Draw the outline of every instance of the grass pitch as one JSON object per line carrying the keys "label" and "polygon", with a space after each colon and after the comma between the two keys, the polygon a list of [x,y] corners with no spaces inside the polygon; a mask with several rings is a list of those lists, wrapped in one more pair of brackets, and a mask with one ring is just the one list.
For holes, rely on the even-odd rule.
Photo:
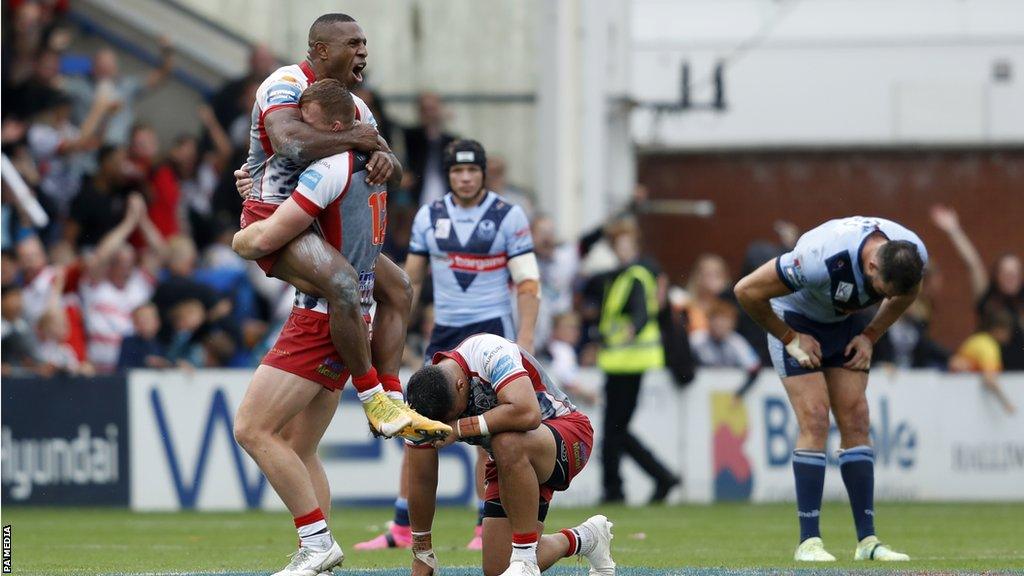
{"label": "grass pitch", "polygon": [[[615,522],[613,553],[623,576],[649,576],[655,573],[704,575],[733,574],[844,574],[852,570],[897,571],[902,574],[979,572],[1024,574],[1024,504],[880,504],[877,519],[881,539],[913,557],[912,562],[895,565],[853,563],[855,536],[848,506],[838,502],[824,505],[821,529],[828,549],[841,560],[834,565],[813,569],[791,562],[798,532],[792,504],[768,505],[731,504],[640,508],[606,507],[599,510]],[[295,534],[287,513],[161,513],[139,514],[121,510],[5,507],[1,522],[12,525],[12,573],[54,576],[112,574],[268,574],[284,566],[295,545]],[[377,534],[390,517],[390,509],[343,509],[333,512],[332,529],[346,551],[345,568],[337,574],[408,575],[409,551],[355,552],[351,545]],[[434,541],[445,575],[480,574],[479,555],[462,549],[471,536],[473,509],[439,509],[434,526]],[[577,524],[598,509],[552,509],[547,522],[548,531]],[[566,576],[586,573],[586,567],[569,558],[554,573]]]}

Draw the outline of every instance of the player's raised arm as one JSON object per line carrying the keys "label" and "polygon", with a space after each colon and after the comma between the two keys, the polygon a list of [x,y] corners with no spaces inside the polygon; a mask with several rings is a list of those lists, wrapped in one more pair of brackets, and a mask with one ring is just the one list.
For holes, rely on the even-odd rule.
{"label": "player's raised arm", "polygon": [[783,342],[790,354],[804,366],[816,368],[820,366],[821,352],[819,343],[811,336],[795,332],[780,318],[773,312],[770,299],[792,293],[793,289],[782,280],[779,259],[777,258],[766,263],[739,281],[733,290],[738,301],[751,318],[773,336]]}
{"label": "player's raised arm", "polygon": [[432,548],[431,531],[436,505],[436,493],[438,477],[438,457],[437,450],[428,446],[422,446],[407,449],[408,455],[409,492],[408,497],[410,525],[413,538],[413,559],[412,574],[417,575],[426,575],[435,572],[437,568],[437,561]]}
{"label": "player's raised arm", "polygon": [[377,129],[367,124],[357,123],[349,128],[335,132],[327,132],[318,130],[303,122],[298,108],[291,106],[274,108],[264,119],[264,125],[275,153],[298,162],[308,163],[321,158],[351,150],[357,150],[369,153],[377,151],[380,146]]}

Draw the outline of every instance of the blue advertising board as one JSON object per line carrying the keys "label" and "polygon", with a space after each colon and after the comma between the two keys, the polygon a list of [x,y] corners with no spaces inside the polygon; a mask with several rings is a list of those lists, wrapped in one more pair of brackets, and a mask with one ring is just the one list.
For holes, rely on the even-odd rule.
{"label": "blue advertising board", "polygon": [[2,450],[2,505],[128,505],[129,458],[126,379],[122,376],[91,378],[4,378],[2,386]]}

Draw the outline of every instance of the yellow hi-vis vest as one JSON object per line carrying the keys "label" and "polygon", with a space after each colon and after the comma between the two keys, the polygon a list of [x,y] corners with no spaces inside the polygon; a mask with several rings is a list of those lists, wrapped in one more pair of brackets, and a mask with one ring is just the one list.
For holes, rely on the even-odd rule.
{"label": "yellow hi-vis vest", "polygon": [[[606,295],[602,307],[599,329],[605,343],[598,353],[598,365],[604,372],[612,374],[639,374],[649,369],[664,367],[664,353],[657,319],[659,308],[657,300],[657,283],[654,275],[646,268],[640,265],[632,265],[616,277]],[[628,340],[632,319],[624,312],[634,281],[640,281],[644,291],[648,315],[648,321],[632,341]]]}

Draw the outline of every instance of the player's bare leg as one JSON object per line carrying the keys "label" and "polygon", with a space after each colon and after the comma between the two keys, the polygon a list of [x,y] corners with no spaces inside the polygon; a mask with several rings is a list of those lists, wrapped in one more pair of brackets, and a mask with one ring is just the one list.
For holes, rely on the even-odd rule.
{"label": "player's bare leg", "polygon": [[[537,565],[541,571],[546,570],[562,559],[576,555],[586,556],[596,574],[603,576],[613,576],[615,566],[610,557],[611,524],[604,516],[595,516],[577,527],[541,536],[537,548]],[[508,568],[511,551],[512,530],[511,525],[507,518],[484,518],[483,568],[485,576],[498,576]],[[543,533],[544,524],[537,521],[537,533]],[[597,560],[597,556],[603,556],[603,560]]]}
{"label": "player's bare leg", "polygon": [[511,549],[508,572],[519,574],[532,574],[537,568],[536,552],[539,534],[537,527],[540,493],[539,484],[551,477],[555,463],[556,442],[549,427],[541,426],[528,432],[505,432],[494,435],[490,440],[496,466],[502,502],[511,530]]}
{"label": "player's bare leg", "polygon": [[257,369],[236,415],[234,430],[235,439],[257,463],[294,518],[301,544],[287,567],[275,575],[293,575],[328,570],[342,562],[344,555],[328,529],[326,518],[319,506],[316,491],[308,470],[299,456],[282,435],[282,431],[289,421],[309,405],[323,389],[320,385],[300,377],[266,365],[261,365]]}
{"label": "player's bare leg", "polygon": [[819,372],[783,378],[783,383],[798,421],[799,434],[793,456],[793,464],[800,529],[800,543],[794,555],[797,561],[834,561],[835,557],[825,551],[820,534],[819,521],[825,474],[826,456],[824,451],[830,425],[829,420],[830,401],[825,376]]}
{"label": "player's bare leg", "polygon": [[320,391],[307,406],[288,422],[282,431],[282,436],[299,456],[308,471],[320,508],[329,522],[331,505],[331,496],[328,478],[318,455],[317,449],[322,438],[334,416],[339,405],[340,391],[331,391],[322,387]]}
{"label": "player's bare leg", "polygon": [[828,368],[825,372],[832,409],[841,435],[840,470],[848,494],[859,543],[854,555],[854,560],[910,560],[907,555],[897,552],[878,541],[875,534],[873,497],[874,493],[874,453],[870,444],[869,429],[869,410],[865,394],[868,380],[868,372],[854,371],[841,368]]}
{"label": "player's bare leg", "polygon": [[307,232],[293,240],[283,248],[272,270],[273,275],[296,286],[299,290],[312,289],[311,294],[324,297],[328,301],[331,339],[342,361],[353,376],[353,383],[358,391],[368,418],[374,429],[387,436],[393,436],[412,422],[411,417],[388,399],[372,366],[368,328],[362,314],[359,295],[358,276],[346,258],[315,233]]}
{"label": "player's bare leg", "polygon": [[320,385],[270,366],[262,365],[257,368],[236,415],[234,426],[235,439],[256,462],[293,516],[298,517],[318,507],[316,495],[308,472],[299,456],[281,435],[281,431],[289,421],[312,401],[322,389]]}
{"label": "player's bare leg", "polygon": [[[544,570],[562,558],[576,554],[585,555],[592,566],[592,573],[613,576],[615,565],[610,556],[611,524],[604,516],[595,516],[577,527],[555,534],[539,536],[543,531],[543,524],[537,520],[540,496],[539,485],[548,480],[554,470],[557,446],[552,431],[545,425],[531,431],[496,434],[491,441],[497,467],[502,506],[508,518],[485,518],[483,525],[483,568],[486,576],[497,576],[504,573],[533,574],[535,569]],[[521,543],[523,535],[534,536],[535,546],[525,551]]]}

